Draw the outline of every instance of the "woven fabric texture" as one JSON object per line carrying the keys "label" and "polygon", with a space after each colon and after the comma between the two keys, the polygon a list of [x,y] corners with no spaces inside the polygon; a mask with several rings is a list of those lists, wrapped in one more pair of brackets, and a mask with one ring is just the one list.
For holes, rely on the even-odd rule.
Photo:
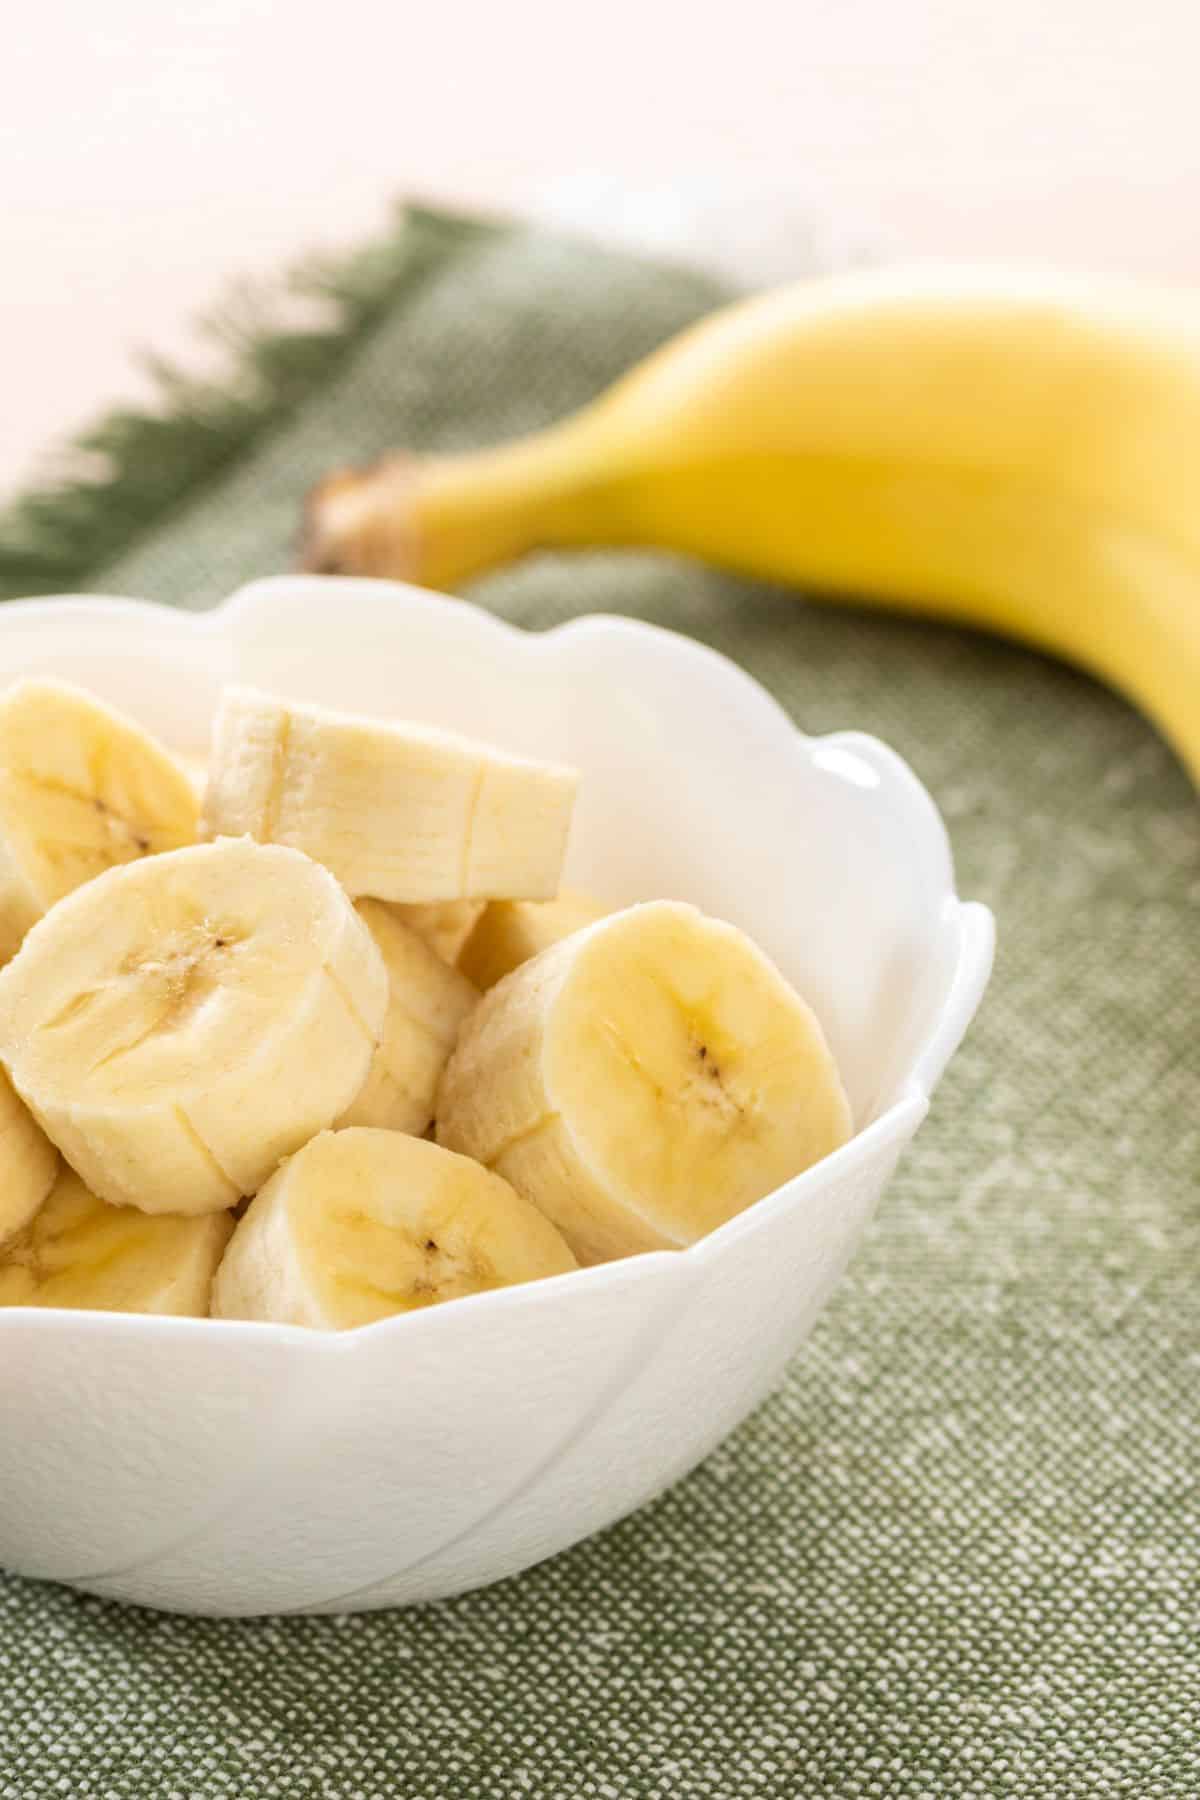
{"label": "woven fabric texture", "polygon": [[[741,584],[666,557],[607,554],[538,560],[477,585],[473,595],[521,626],[544,627],[586,610],[620,611],[699,636],[744,664],[812,731],[854,725],[882,735],[913,762],[948,818],[963,893],[997,909],[1000,951],[993,989],[851,1271],[777,1394],[688,1480],[624,1524],[518,1579],[448,1603],[349,1620],[191,1621],[124,1609],[47,1586],[0,1578],[0,1800],[392,1800],[969,1800],[1195,1800],[1200,1793],[1200,978],[1200,815],[1187,780],[1153,731],[1118,700],[1069,670],[1001,643]],[[399,443],[440,449],[495,440],[562,414],[721,296],[706,279],[545,235],[415,216],[412,261],[374,329],[305,401],[89,582],[93,588],[204,607],[242,580],[289,565],[300,494],[331,463]]]}

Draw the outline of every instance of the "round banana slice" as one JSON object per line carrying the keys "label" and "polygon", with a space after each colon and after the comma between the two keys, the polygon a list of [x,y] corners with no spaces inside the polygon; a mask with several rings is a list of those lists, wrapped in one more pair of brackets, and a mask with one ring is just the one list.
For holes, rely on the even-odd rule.
{"label": "round banana slice", "polygon": [[58,1154],[13,1089],[6,1076],[0,1070],[0,1247],[26,1227],[42,1205],[54,1184],[59,1165]]}
{"label": "round banana slice", "polygon": [[322,1134],[287,1161],[259,1193],[236,1229],[217,1275],[213,1296],[213,1316],[274,1321],[329,1330],[347,1329],[449,1300],[570,1271],[578,1265],[556,1229],[499,1177],[425,1140],[390,1131],[353,1129]]}
{"label": "round banana slice", "polygon": [[436,729],[339,714],[234,687],[225,690],[216,719],[203,825],[205,835],[242,835],[296,847],[331,869],[351,895],[417,903],[470,898],[551,898],[557,891],[577,782],[575,770],[521,759]]}
{"label": "round banana slice", "polygon": [[109,1205],[92,1194],[74,1171],[64,1166],[51,1192],[29,1227],[0,1254],[0,1306],[32,1306],[207,1317],[213,1278],[234,1226],[229,1212],[189,1218],[163,1214],[152,1218],[133,1208]]}
{"label": "round banana slice", "polygon": [[14,953],[30,926],[66,894],[112,867],[196,841],[198,801],[188,776],[175,759],[140,726],[81,690],[52,680],[25,679],[0,697],[0,961]]}
{"label": "round banana slice", "polygon": [[427,944],[396,917],[396,909],[383,902],[362,899],[355,908],[381,951],[389,980],[389,1001],[382,1038],[361,1091],[337,1122],[339,1126],[381,1127],[420,1136],[432,1122],[438,1081],[456,1041],[463,1020],[478,1002],[478,992],[464,976],[441,960]]}
{"label": "round banana slice", "polygon": [[486,901],[459,900],[421,904],[389,903],[391,911],[422,938],[444,961],[455,965],[463,948],[485,908]]}
{"label": "round banana slice", "polygon": [[524,962],[613,910],[589,895],[566,888],[555,900],[544,902],[490,902],[463,947],[457,964],[479,990],[487,990]]}
{"label": "round banana slice", "polygon": [[388,996],[387,973],[371,935],[330,873],[292,849],[228,840],[188,848],[109,872],[68,897],[32,929],[18,954],[0,974],[0,1060],[46,1133],[100,1199],[154,1213],[194,1214],[222,1210],[258,1188],[282,1158],[332,1122],[361,1089],[382,1034]]}
{"label": "round banana slice", "polygon": [[444,1076],[437,1104],[437,1142],[474,1157],[506,1178],[557,1225],[581,1262],[592,1262],[640,1251],[687,1246],[846,1141],[852,1127],[848,1103],[829,1049],[813,1012],[744,933],[677,902],[652,902],[610,916],[565,939],[515,971],[487,994],[466,1024]]}

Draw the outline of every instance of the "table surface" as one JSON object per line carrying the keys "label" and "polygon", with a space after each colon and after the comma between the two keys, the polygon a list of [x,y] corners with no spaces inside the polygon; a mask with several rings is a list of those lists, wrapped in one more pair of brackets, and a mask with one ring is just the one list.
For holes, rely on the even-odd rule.
{"label": "table surface", "polygon": [[0,488],[22,480],[39,450],[105,404],[143,392],[133,353],[141,346],[176,352],[190,344],[188,320],[239,274],[265,274],[311,244],[339,245],[372,229],[396,193],[524,207],[581,172],[603,170],[636,191],[721,177],[770,210],[811,215],[819,230],[915,253],[1038,258],[1190,277],[1200,274],[1194,203],[1200,191],[1200,134],[1194,130],[1193,74],[1200,61],[1200,11],[1188,0],[1131,7],[1123,0],[1014,0],[999,10],[979,0],[845,0],[837,7],[786,9],[773,0],[741,0],[736,24],[675,0],[616,0],[587,17],[546,0],[514,0],[498,11],[449,3],[420,13],[346,0],[333,12],[305,0],[281,13],[271,0],[107,0],[102,31],[65,40],[58,8],[30,8],[6,51],[0,163],[6,174],[2,246],[7,353],[0,427]]}

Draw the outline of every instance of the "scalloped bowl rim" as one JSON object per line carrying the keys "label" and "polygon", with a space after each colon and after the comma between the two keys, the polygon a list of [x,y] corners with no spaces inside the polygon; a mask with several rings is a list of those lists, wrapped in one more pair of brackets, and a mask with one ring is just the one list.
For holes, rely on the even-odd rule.
{"label": "scalloped bowl rim", "polygon": [[[910,1138],[928,1110],[931,1094],[978,1007],[992,970],[995,922],[988,906],[958,898],[947,831],[932,797],[905,760],[880,739],[854,729],[817,736],[804,733],[765,687],[723,653],[673,630],[615,614],[587,613],[540,632],[505,622],[471,602],[391,582],[362,578],[283,576],[252,581],[209,610],[193,612],[152,601],[105,594],[68,593],[8,601],[0,609],[0,636],[11,622],[145,615],[186,637],[220,637],[229,624],[281,590],[307,597],[332,587],[387,597],[388,603],[436,607],[480,630],[522,644],[522,654],[545,655],[564,640],[602,633],[669,643],[673,653],[713,668],[790,736],[797,754],[811,761],[826,753],[851,752],[896,783],[937,841],[946,873],[940,916],[958,926],[957,956],[941,1008],[898,1095],[844,1145],[687,1248],[640,1254],[635,1260],[643,1272],[714,1259],[749,1226],[795,1204],[810,1189],[870,1159],[878,1138]],[[464,1297],[452,1306],[425,1308],[341,1332],[324,1332],[276,1322],[223,1320],[36,1307],[0,1308],[0,1333],[14,1329],[53,1332],[69,1322],[74,1333],[103,1338],[221,1335],[226,1341],[247,1335],[293,1345],[298,1353],[326,1357],[351,1355],[369,1338],[373,1344],[386,1334],[450,1330],[464,1307],[529,1310],[570,1284],[605,1285],[619,1280],[628,1258],[583,1268],[536,1282]]]}

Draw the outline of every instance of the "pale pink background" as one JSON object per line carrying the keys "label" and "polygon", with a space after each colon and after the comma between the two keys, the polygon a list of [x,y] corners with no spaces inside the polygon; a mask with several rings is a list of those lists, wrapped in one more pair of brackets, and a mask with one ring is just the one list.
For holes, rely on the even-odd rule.
{"label": "pale pink background", "polygon": [[186,319],[238,272],[267,272],[299,249],[353,239],[383,219],[387,197],[405,188],[448,199],[542,206],[582,174],[619,176],[635,190],[731,184],[769,214],[812,217],[820,241],[882,244],[894,251],[1046,260],[1200,278],[1200,6],[1177,0],[739,0],[731,6],[672,0],[612,0],[587,8],[557,0],[434,0],[98,0],[24,6],[6,35],[0,77],[1,486],[21,478],[39,448],[102,404],[137,391],[130,347],[186,345]]}

